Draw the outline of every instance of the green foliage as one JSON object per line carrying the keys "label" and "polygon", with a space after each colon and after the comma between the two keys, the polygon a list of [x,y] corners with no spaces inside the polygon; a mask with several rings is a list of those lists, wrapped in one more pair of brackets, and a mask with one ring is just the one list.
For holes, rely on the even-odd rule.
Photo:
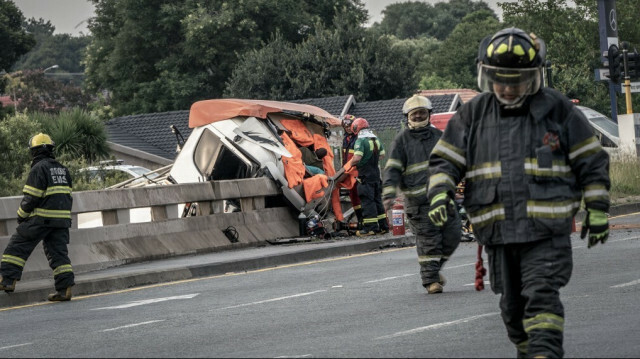
{"label": "green foliage", "polygon": [[[32,161],[28,148],[29,139],[34,135],[41,131],[41,125],[37,122],[31,121],[25,113],[18,113],[13,116],[11,116],[0,122],[0,181],[5,181],[10,178],[17,177],[22,174],[24,166]],[[5,184],[0,184],[1,188]]]}
{"label": "green foliage", "polygon": [[[30,18],[27,22],[26,27],[27,31],[33,35],[36,41],[36,45],[16,62],[11,71],[35,69],[45,69],[53,65],[59,65],[58,71],[77,73],[84,72],[84,66],[81,62],[84,56],[84,51],[91,38],[87,36],[74,37],[68,34],[58,34],[54,35],[55,27],[48,21],[41,19]],[[52,69],[51,73],[55,73]]]}
{"label": "green foliage", "polygon": [[637,158],[631,158],[627,157],[617,161],[612,161],[610,166],[611,192],[610,196],[612,200],[629,196],[636,196],[640,195],[640,163]]}
{"label": "green foliage", "polygon": [[96,17],[91,20],[89,25],[93,38],[87,49],[86,64],[87,84],[92,90],[109,89],[113,96],[112,105],[117,114],[143,113],[186,109],[196,100],[220,97],[236,63],[252,50],[259,49],[278,32],[288,42],[299,43],[312,33],[316,23],[329,24],[336,12],[348,12],[350,22],[363,23],[366,17],[366,12],[360,0],[326,0],[318,1],[282,0],[275,2],[268,0],[246,0],[234,2],[220,2],[191,0],[180,2],[165,0],[92,0],[96,6]]}
{"label": "green foliage", "polygon": [[4,70],[9,71],[13,65],[22,55],[27,53],[35,44],[35,40],[33,36],[25,31],[22,26],[24,19],[22,12],[16,6],[13,1],[7,0],[0,0],[0,71]]}
{"label": "green foliage", "polygon": [[227,84],[225,95],[229,97],[275,99],[285,100],[334,96],[352,94],[360,100],[378,100],[405,96],[414,90],[417,82],[414,76],[416,64],[412,59],[412,53],[407,46],[395,46],[397,39],[387,36],[378,37],[368,33],[361,26],[342,21],[338,17],[335,29],[325,29],[320,25],[316,25],[316,33],[300,44],[292,46],[279,35],[270,43],[262,49],[253,51],[240,61]]}
{"label": "green foliage", "polygon": [[66,84],[62,82],[45,76],[42,70],[26,70],[13,73],[9,75],[9,83],[6,88],[13,98],[19,99],[18,110],[57,112],[63,109],[75,107],[86,107],[91,100],[91,96],[85,92],[79,87],[69,83]]}
{"label": "green foliage", "polygon": [[429,59],[428,71],[422,75],[421,83],[426,89],[437,88],[477,88],[477,78],[476,60],[479,44],[484,37],[492,34],[499,30],[502,26],[495,17],[494,13],[484,10],[467,14],[442,43]]}
{"label": "green foliage", "polygon": [[380,34],[387,34],[394,35],[401,39],[414,38],[425,36],[433,37],[439,40],[443,40],[447,38],[456,25],[468,14],[482,10],[489,11],[497,21],[497,17],[485,1],[460,0],[450,0],[447,2],[438,2],[433,5],[426,2],[418,1],[409,1],[390,4],[382,12],[384,16],[380,24],[376,23],[372,26],[372,30]]}

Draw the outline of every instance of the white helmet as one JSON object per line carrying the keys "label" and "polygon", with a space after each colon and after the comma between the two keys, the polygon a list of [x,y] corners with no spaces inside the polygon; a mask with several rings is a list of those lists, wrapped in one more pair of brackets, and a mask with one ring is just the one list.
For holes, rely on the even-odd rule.
{"label": "white helmet", "polygon": [[402,112],[406,117],[412,111],[419,108],[426,108],[430,113],[432,109],[432,105],[428,98],[418,95],[414,95],[406,100],[403,106]]}

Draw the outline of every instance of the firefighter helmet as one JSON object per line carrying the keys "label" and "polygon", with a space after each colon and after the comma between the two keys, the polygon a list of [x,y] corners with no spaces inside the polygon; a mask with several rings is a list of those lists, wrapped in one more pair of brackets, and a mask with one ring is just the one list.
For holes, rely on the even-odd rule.
{"label": "firefighter helmet", "polygon": [[412,111],[419,108],[423,108],[431,112],[432,108],[432,105],[429,99],[423,96],[418,95],[414,95],[405,101],[402,110],[404,115],[407,116]]}
{"label": "firefighter helmet", "polygon": [[369,128],[369,124],[367,120],[363,118],[358,118],[353,121],[353,122],[351,126],[351,129],[354,134],[357,134],[363,129]]}
{"label": "firefighter helmet", "polygon": [[499,31],[491,37],[487,37],[481,42],[478,53],[478,86],[484,92],[494,92],[493,84],[522,88],[520,95],[514,100],[508,101],[497,97],[503,104],[510,105],[521,102],[528,95],[536,93],[540,88],[542,77],[542,67],[545,61],[546,49],[544,42],[533,34],[529,35],[520,29],[512,27]]}
{"label": "firefighter helmet", "polygon": [[351,132],[351,126],[353,122],[356,118],[355,116],[348,114],[346,114],[342,119],[342,126],[346,132]]}
{"label": "firefighter helmet", "polygon": [[42,133],[38,133],[38,134],[32,137],[29,141],[29,148],[31,149],[42,146],[50,146],[52,147],[56,145],[49,135]]}

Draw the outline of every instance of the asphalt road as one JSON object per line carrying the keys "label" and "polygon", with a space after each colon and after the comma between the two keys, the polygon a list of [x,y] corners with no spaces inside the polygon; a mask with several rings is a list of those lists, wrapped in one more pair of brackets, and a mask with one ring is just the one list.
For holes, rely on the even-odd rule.
{"label": "asphalt road", "polygon": [[[401,248],[252,271],[170,283],[76,298],[70,302],[10,308],[0,311],[0,357],[447,357],[515,357],[515,349],[509,341],[499,315],[498,298],[489,288],[477,293],[473,287],[476,243],[462,243],[444,271],[448,281],[443,294],[429,296],[420,285],[415,247]],[[574,269],[572,280],[562,293],[566,311],[565,340],[566,357],[637,357],[640,352],[638,301],[640,289],[640,229],[615,230],[605,245],[587,249],[583,241],[573,237]]]}

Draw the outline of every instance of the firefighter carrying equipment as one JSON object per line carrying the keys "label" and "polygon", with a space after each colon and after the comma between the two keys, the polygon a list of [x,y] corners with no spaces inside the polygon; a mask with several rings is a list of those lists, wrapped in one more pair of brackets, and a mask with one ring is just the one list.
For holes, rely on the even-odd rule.
{"label": "firefighter carrying equipment", "polygon": [[448,222],[449,218],[454,216],[456,212],[455,205],[453,201],[445,191],[434,196],[431,202],[429,211],[428,215],[433,224],[438,227],[442,227],[446,223]]}
{"label": "firefighter carrying equipment", "polygon": [[588,214],[582,227],[580,239],[584,239],[588,231],[588,249],[600,242],[603,244],[607,241],[609,234],[609,225],[607,215],[604,211],[593,209],[587,209]]}

